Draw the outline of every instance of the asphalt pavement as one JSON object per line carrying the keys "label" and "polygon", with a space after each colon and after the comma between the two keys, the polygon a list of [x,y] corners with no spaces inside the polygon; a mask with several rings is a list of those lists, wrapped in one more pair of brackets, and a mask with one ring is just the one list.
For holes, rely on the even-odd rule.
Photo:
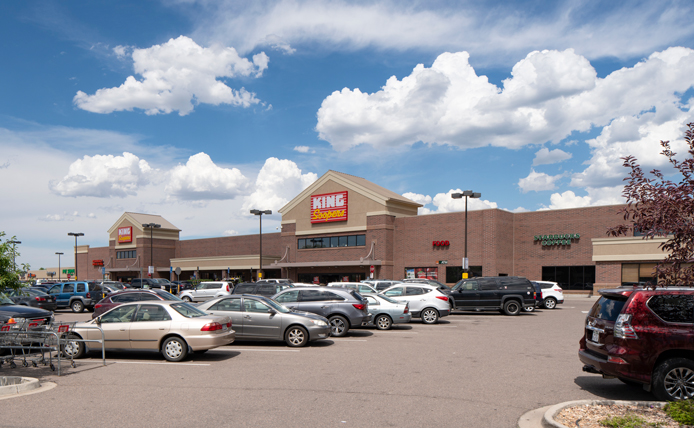
{"label": "asphalt pavement", "polygon": [[[512,317],[493,312],[457,312],[435,325],[424,325],[417,321],[386,331],[355,329],[348,337],[313,342],[306,348],[292,349],[281,343],[239,341],[179,363],[166,362],[160,354],[140,352],[107,352],[107,364],[104,368],[97,353],[77,362],[76,369],[64,364],[61,378],[45,367],[9,369],[6,365],[0,368],[0,374],[30,376],[57,383],[57,387],[42,393],[0,400],[0,427],[69,427],[89,425],[128,427],[155,426],[186,427],[209,426],[364,427],[456,426],[461,427],[516,427],[521,416],[528,411],[566,401],[588,399],[652,400],[647,392],[582,372],[577,355],[584,319],[595,298],[567,295],[567,301],[553,310],[541,310]],[[90,315],[58,311],[58,320],[90,319]]]}

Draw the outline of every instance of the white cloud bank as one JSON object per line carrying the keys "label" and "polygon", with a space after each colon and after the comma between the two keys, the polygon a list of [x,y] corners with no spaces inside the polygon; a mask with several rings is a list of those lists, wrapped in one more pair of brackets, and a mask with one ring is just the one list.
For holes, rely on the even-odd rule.
{"label": "white cloud bank", "polygon": [[51,191],[61,196],[91,196],[103,198],[112,197],[122,197],[136,195],[139,187],[149,184],[154,171],[146,161],[140,159],[132,153],[124,152],[122,156],[104,155],[86,156],[73,162],[68,169],[68,174],[60,180],[53,180],[48,183]]}
{"label": "white cloud bank", "polygon": [[[417,194],[412,192],[403,193],[403,196],[415,202],[426,205],[418,209],[418,213],[423,215],[436,213],[457,212],[465,210],[465,198],[457,199],[453,199],[451,195],[454,193],[462,193],[461,189],[452,189],[445,193],[438,193],[433,198],[428,195]],[[468,211],[494,208],[498,207],[496,203],[478,198],[468,198]],[[429,208],[425,206],[433,203],[434,208]]]}
{"label": "white cloud bank", "polygon": [[190,157],[185,165],[178,165],[171,171],[169,181],[165,189],[166,193],[178,199],[187,200],[232,199],[241,194],[245,193],[249,184],[248,179],[236,168],[223,168],[216,165],[207,153],[199,153]]}
{"label": "white cloud bank", "polygon": [[564,151],[560,149],[549,150],[548,148],[544,147],[537,152],[536,151],[535,157],[532,164],[533,166],[551,164],[558,163],[568,159],[572,158],[572,154]]}
{"label": "white cloud bank", "polygon": [[318,179],[317,174],[313,173],[303,173],[294,162],[287,160],[281,160],[273,157],[267,159],[258,174],[255,185],[255,190],[246,199],[242,208],[246,213],[251,209],[268,210],[272,210],[274,214],[289,201],[288,197],[293,197],[297,195]]}
{"label": "white cloud bank", "polygon": [[526,193],[530,191],[544,191],[556,189],[556,181],[563,177],[563,174],[552,176],[545,173],[539,173],[532,169],[530,173],[527,177],[520,179],[518,184],[522,192]]}
{"label": "white cloud bank", "polygon": [[686,48],[671,48],[653,54],[633,67],[620,69],[601,80],[587,60],[572,50],[532,52],[514,66],[511,78],[504,80],[502,89],[490,83],[485,76],[478,76],[468,61],[468,52],[442,53],[429,68],[418,65],[411,74],[400,80],[392,76],[380,91],[371,94],[345,88],[330,95],[323,101],[318,113],[317,129],[320,138],[329,142],[336,151],[344,151],[362,144],[383,148],[409,146],[419,141],[432,144],[445,144],[461,148],[483,147],[488,145],[510,148],[561,141],[575,131],[584,132],[595,126],[605,126],[618,117],[637,116],[646,111],[671,109],[680,104],[679,96],[690,88],[694,82],[694,51]]}
{"label": "white cloud bank", "polygon": [[[180,36],[163,44],[144,49],[133,49],[132,56],[135,73],[142,76],[141,81],[130,75],[120,87],[98,89],[93,96],[79,90],[72,101],[77,107],[95,113],[110,113],[115,111],[141,109],[150,115],[178,111],[181,116],[189,114],[194,108],[195,104],[203,103],[215,105],[224,104],[246,107],[260,103],[254,94],[243,89],[232,89],[217,78],[260,77],[268,65],[269,60],[266,54],[262,52],[253,56],[252,61],[241,57],[234,48],[215,45],[206,48],[200,46],[188,37]],[[113,52],[120,57],[125,56],[129,50],[119,45]]]}

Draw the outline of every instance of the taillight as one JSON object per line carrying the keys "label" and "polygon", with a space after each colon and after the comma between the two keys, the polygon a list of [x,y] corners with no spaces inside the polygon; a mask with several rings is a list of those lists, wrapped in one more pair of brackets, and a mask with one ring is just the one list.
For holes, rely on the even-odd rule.
{"label": "taillight", "polygon": [[366,307],[366,305],[364,304],[353,304],[354,307],[359,310],[364,310]]}
{"label": "taillight", "polygon": [[34,298],[36,299],[35,300],[39,302],[45,301],[47,300],[43,297],[38,296]]}
{"label": "taillight", "polygon": [[563,292],[563,289],[558,287],[559,288],[554,289],[559,292]]}
{"label": "taillight", "polygon": [[617,319],[614,326],[614,337],[622,339],[638,339],[637,335],[630,323],[632,316],[631,314],[620,314]]}
{"label": "taillight", "polygon": [[103,306],[100,304],[96,304],[94,307],[94,309],[98,309],[99,308]]}
{"label": "taillight", "polygon": [[409,313],[409,308],[410,307],[406,306],[403,313],[405,314]]}
{"label": "taillight", "polygon": [[622,364],[627,364],[627,363],[624,359],[617,357],[612,356],[608,356],[608,361],[609,363]]}
{"label": "taillight", "polygon": [[91,296],[89,292],[86,294],[86,298],[91,298]]}
{"label": "taillight", "polygon": [[230,290],[230,288],[228,284],[226,286],[226,291],[229,292]]}
{"label": "taillight", "polygon": [[232,323],[231,321],[226,324],[227,326],[227,328],[231,328],[232,327]]}
{"label": "taillight", "polygon": [[223,329],[223,327],[220,323],[216,322],[212,322],[214,323],[209,323],[205,325],[201,328],[201,331],[215,331]]}
{"label": "taillight", "polygon": [[444,301],[448,301],[448,297],[446,296],[436,296],[436,298],[437,298]]}

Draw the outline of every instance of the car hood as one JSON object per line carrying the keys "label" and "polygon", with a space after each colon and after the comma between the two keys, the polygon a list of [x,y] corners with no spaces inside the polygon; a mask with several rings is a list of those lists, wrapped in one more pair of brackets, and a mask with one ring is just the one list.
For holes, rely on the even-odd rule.
{"label": "car hood", "polygon": [[307,312],[303,311],[292,310],[289,314],[297,315],[317,320],[327,321],[327,318],[321,316],[314,313]]}
{"label": "car hood", "polygon": [[43,309],[19,305],[2,305],[0,308],[0,321],[5,321],[9,319],[14,317],[23,318],[41,318],[48,317],[52,316],[52,312]]}

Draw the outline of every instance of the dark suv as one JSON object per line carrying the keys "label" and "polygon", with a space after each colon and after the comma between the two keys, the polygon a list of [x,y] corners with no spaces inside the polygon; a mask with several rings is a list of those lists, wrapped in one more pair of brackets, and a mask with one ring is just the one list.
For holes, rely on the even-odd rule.
{"label": "dark suv", "polygon": [[266,282],[258,282],[254,283],[240,283],[235,286],[232,294],[246,294],[259,295],[267,297],[271,297],[280,292],[288,288],[292,288],[294,286],[290,283]]}
{"label": "dark suv", "polygon": [[523,277],[502,276],[504,277],[477,277],[464,279],[455,284],[450,293],[451,306],[458,310],[498,310],[508,315],[518,315],[522,308],[536,308],[538,301],[537,291],[531,282]]}
{"label": "dark suv", "polygon": [[594,305],[586,318],[584,334],[580,341],[579,358],[584,365],[583,371],[600,374],[607,378],[617,378],[627,384],[642,385],[645,390],[650,391],[660,400],[694,399],[694,288],[671,288],[654,289],[618,289],[600,290],[601,297]]}

